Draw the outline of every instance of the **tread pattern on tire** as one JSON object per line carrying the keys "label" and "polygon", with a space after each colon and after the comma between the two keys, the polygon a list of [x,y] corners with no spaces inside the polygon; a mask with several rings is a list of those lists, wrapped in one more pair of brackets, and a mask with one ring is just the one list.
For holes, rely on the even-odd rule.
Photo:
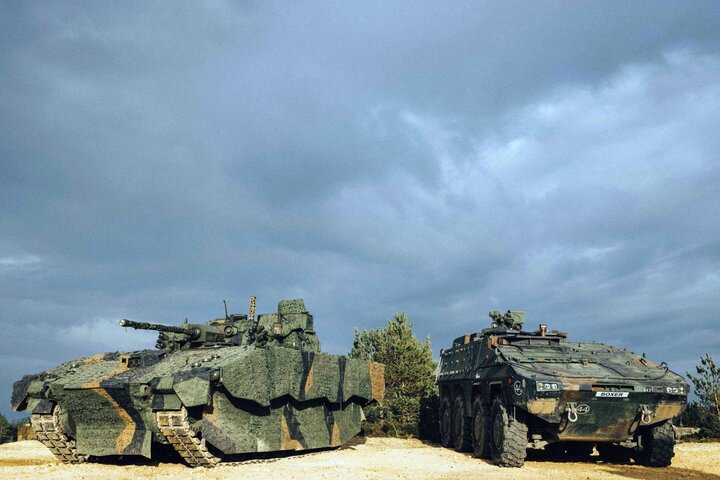
{"label": "tread pattern on tire", "polygon": [[[527,425],[521,421],[514,418],[509,415],[501,399],[497,398],[493,404],[491,416],[492,420],[492,427],[491,448],[493,459],[495,464],[502,467],[521,467],[524,463],[527,453],[527,436],[528,432]],[[499,445],[496,440],[496,427],[501,429],[497,434],[500,440]]]}
{"label": "tread pattern on tire", "polygon": [[[490,421],[490,405],[484,405],[479,397],[473,403],[472,432],[473,455],[478,458],[491,458],[490,445],[491,424]],[[476,422],[480,422],[479,426]],[[478,429],[476,435],[476,429]]]}
{"label": "tread pattern on tire", "polygon": [[[439,427],[440,433],[440,441],[443,446],[449,448],[453,447],[452,422],[452,406],[448,397],[443,395],[440,405],[440,423]],[[446,423],[446,415],[448,418]]]}
{"label": "tread pattern on tire", "polygon": [[671,422],[664,422],[666,423],[649,428],[646,432],[642,434],[643,440],[643,450],[639,455],[638,459],[643,465],[651,467],[665,467],[670,465],[674,455],[675,435]]}
{"label": "tread pattern on tire", "polygon": [[[468,452],[472,450],[472,418],[465,415],[465,409],[462,395],[458,395],[453,405],[453,441],[455,450],[462,452]],[[459,431],[456,431],[457,422],[460,422]]]}
{"label": "tread pattern on tire", "polygon": [[200,439],[190,426],[186,409],[184,407],[180,410],[176,411],[156,411],[156,417],[157,423],[162,433],[171,445],[191,467],[214,467],[222,460],[218,457],[214,456],[207,448],[203,440]]}
{"label": "tread pattern on tire", "polygon": [[59,407],[56,405],[53,410],[52,414],[31,414],[31,425],[39,441],[49,449],[54,456],[64,463],[74,464],[83,463],[87,461],[90,456],[77,453],[75,440],[68,437],[62,429],[59,420]]}

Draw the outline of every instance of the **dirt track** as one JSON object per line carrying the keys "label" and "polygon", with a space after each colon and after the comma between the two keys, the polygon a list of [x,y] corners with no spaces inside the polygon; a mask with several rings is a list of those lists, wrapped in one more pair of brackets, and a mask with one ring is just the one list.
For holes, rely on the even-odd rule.
{"label": "dirt track", "polygon": [[108,480],[131,479],[269,479],[337,479],[347,480],[362,479],[448,479],[471,478],[506,479],[623,479],[697,479],[720,480],[720,443],[684,443],[677,446],[673,466],[663,469],[652,469],[631,465],[612,465],[600,463],[596,457],[587,462],[554,462],[540,457],[528,461],[523,469],[503,469],[469,455],[412,440],[370,438],[339,450],[319,452],[308,456],[287,457],[256,463],[225,465],[209,470],[188,468],[181,464],[128,464],[122,465],[100,464],[68,465],[57,463],[52,455],[38,442],[27,441],[0,446],[0,479],[99,479]]}

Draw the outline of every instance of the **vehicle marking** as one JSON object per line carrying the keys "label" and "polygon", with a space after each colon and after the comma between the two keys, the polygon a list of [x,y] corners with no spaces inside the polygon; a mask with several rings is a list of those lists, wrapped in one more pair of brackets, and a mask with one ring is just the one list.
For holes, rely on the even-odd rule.
{"label": "vehicle marking", "polygon": [[514,384],[514,393],[519,396],[522,395],[523,391],[523,389],[522,385],[520,381],[516,381]]}
{"label": "vehicle marking", "polygon": [[629,392],[596,392],[595,396],[597,397],[612,398],[625,398],[629,396]]}
{"label": "vehicle marking", "polygon": [[590,410],[590,406],[586,404],[581,404],[577,406],[576,409],[577,414],[582,415],[587,414]]}

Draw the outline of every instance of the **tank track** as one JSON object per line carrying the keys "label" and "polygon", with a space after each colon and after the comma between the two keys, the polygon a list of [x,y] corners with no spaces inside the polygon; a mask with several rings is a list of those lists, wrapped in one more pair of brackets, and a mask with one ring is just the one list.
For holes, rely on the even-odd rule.
{"label": "tank track", "polygon": [[172,446],[191,467],[213,467],[220,463],[221,459],[213,455],[207,448],[204,441],[200,439],[190,426],[186,409],[184,407],[178,411],[156,411],[156,420],[161,432]]}
{"label": "tank track", "polygon": [[74,464],[83,463],[87,461],[90,456],[77,453],[75,441],[68,437],[61,428],[58,416],[58,406],[53,409],[53,414],[31,414],[31,424],[38,440],[48,448],[54,456],[64,463]]}

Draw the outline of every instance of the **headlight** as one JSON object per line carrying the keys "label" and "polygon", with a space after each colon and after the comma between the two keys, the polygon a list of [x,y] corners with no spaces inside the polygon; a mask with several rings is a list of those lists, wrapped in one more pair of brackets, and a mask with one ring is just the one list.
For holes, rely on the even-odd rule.
{"label": "headlight", "polygon": [[537,391],[556,391],[561,390],[561,386],[559,383],[555,382],[538,382],[537,381],[536,386]]}

